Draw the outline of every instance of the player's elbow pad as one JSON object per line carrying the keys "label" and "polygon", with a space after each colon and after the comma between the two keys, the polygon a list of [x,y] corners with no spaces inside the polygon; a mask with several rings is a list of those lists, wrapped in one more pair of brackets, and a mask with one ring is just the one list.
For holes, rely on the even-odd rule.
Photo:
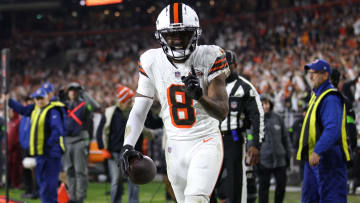
{"label": "player's elbow pad", "polygon": [[136,143],[143,129],[145,120],[148,112],[153,102],[153,100],[149,98],[145,97],[136,97],[135,100],[134,104],[131,111],[130,112],[128,120],[126,125],[125,136],[124,145],[129,145],[134,146]]}

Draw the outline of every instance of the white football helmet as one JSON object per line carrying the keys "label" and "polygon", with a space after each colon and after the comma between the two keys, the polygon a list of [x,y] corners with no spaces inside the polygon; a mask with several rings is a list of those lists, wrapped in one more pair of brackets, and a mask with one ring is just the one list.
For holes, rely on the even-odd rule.
{"label": "white football helmet", "polygon": [[[190,55],[196,48],[199,38],[201,34],[201,30],[198,16],[194,10],[190,7],[182,3],[174,3],[167,6],[162,10],[157,19],[156,24],[156,30],[155,35],[156,39],[161,43],[162,48],[167,55],[169,57],[176,60],[180,60],[187,59]],[[180,36],[187,34],[190,34],[188,41],[182,46],[169,44],[165,36],[181,32]]]}

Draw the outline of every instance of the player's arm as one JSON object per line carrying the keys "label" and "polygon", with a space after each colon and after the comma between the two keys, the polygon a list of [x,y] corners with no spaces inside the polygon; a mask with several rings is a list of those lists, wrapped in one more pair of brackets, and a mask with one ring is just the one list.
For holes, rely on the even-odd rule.
{"label": "player's arm", "polygon": [[152,81],[146,72],[139,62],[139,72],[141,73],[139,77],[138,86],[137,92],[135,96],[134,104],[130,112],[128,120],[126,126],[124,137],[124,142],[123,147],[121,151],[121,163],[122,169],[124,174],[127,175],[129,171],[129,161],[133,157],[138,157],[143,155],[134,149],[135,144],[139,138],[142,131],[143,130],[146,117],[152,105],[153,101],[153,97],[155,93],[155,89]]}
{"label": "player's arm", "polygon": [[218,48],[217,58],[215,59],[213,64],[209,71],[208,75],[211,75],[211,78],[208,78],[209,84],[206,93],[203,93],[203,89],[201,88],[199,80],[193,67],[191,67],[191,73],[187,76],[183,76],[182,80],[185,85],[186,91],[189,96],[193,99],[198,101],[202,105],[209,115],[221,121],[225,119],[227,115],[229,110],[228,103],[228,96],[226,90],[226,82],[225,84],[226,75],[229,71],[229,67],[226,58],[222,49]]}
{"label": "player's arm", "polygon": [[198,101],[202,105],[209,115],[221,121],[225,119],[229,109],[228,104],[228,96],[226,92],[225,74],[220,74],[210,81],[208,88],[207,94],[204,94],[200,84],[199,80],[196,75],[195,71],[193,67],[191,67],[191,73],[187,76],[182,76],[182,80],[185,85],[186,91],[190,96],[192,98]]}
{"label": "player's arm", "polygon": [[127,145],[135,146],[136,143],[142,131],[144,126],[145,120],[152,104],[154,100],[150,97],[137,93],[136,92],[134,104],[130,112],[125,131],[124,146]]}
{"label": "player's arm", "polygon": [[[144,126],[145,120],[153,102],[153,98],[155,94],[155,88],[153,83],[153,79],[150,74],[150,70],[149,63],[148,56],[143,54],[140,58],[138,65],[139,75],[138,85],[133,106],[130,112],[128,120],[126,126],[124,137],[124,146],[127,145],[134,146],[139,138]],[[145,66],[142,66],[142,60],[145,61]]]}
{"label": "player's arm", "polygon": [[130,112],[125,131],[124,145],[121,151],[121,163],[122,169],[124,174],[128,175],[129,169],[130,171],[129,164],[130,160],[134,157],[140,157],[143,155],[134,149],[134,147],[137,141],[138,140],[143,129],[146,116],[152,104],[153,100],[152,98],[136,93],[134,104]]}
{"label": "player's arm", "polygon": [[208,89],[207,95],[203,94],[198,101],[204,108],[210,116],[211,116],[221,121],[225,119],[227,115],[229,110],[228,103],[228,96],[226,92],[225,74],[222,74],[210,81]]}

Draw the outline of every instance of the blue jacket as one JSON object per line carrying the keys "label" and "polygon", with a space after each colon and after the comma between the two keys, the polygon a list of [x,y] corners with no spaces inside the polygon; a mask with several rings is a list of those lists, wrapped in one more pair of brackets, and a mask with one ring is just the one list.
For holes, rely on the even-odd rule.
{"label": "blue jacket", "polygon": [[[315,146],[314,151],[315,152],[323,157],[324,155],[328,155],[333,158],[337,157],[341,159],[342,155],[342,150],[340,145],[338,145],[339,140],[341,140],[341,132],[343,112],[343,104],[342,100],[339,95],[334,94],[330,94],[324,98],[320,104],[318,116],[320,116],[320,122],[323,127],[323,130],[319,140],[317,141]],[[327,89],[334,88],[330,81],[327,81],[322,84],[318,88],[313,90],[317,96],[318,96]]]}
{"label": "blue jacket", "polygon": [[31,126],[30,119],[31,121],[30,117],[24,116],[22,116],[19,127],[19,140],[21,145],[23,149],[29,149],[30,129]]}
{"label": "blue jacket", "polygon": [[[79,100],[78,101],[72,102],[67,102],[66,105],[68,110],[68,114],[65,120],[66,137],[67,136],[75,136],[79,135],[81,131],[85,130],[89,130],[88,129],[91,119],[91,112],[89,108],[87,103],[84,103],[84,105],[80,105],[85,101]],[[79,107],[81,108],[76,108]]]}
{"label": "blue jacket", "polygon": [[[63,122],[63,115],[61,115],[61,112],[54,108],[52,108],[47,114],[45,120],[46,120],[45,127],[45,134],[47,135],[45,139],[44,150],[44,156],[50,157],[59,158],[62,156],[62,151],[59,144],[59,138],[60,136],[64,136],[65,132]],[[30,117],[32,112],[34,109],[35,105],[33,104],[25,106],[19,103],[12,99],[10,99],[9,102],[9,106],[16,112],[24,116]]]}

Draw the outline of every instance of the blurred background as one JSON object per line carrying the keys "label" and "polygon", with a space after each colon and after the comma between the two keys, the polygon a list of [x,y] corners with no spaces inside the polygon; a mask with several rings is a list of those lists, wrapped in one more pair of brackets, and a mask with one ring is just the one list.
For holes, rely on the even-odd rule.
{"label": "blurred background", "polygon": [[[1,0],[0,5],[0,48],[9,47],[12,53],[11,68],[11,85],[12,93],[24,97],[46,80],[55,84],[58,89],[74,80],[80,82],[100,104],[108,105],[112,102],[114,84],[119,83],[135,88],[137,77],[137,61],[140,53],[149,48],[159,47],[153,36],[155,20],[161,9],[171,1],[132,0],[116,1],[121,3],[98,6],[86,6],[86,0]],[[340,70],[344,79],[356,79],[359,66],[359,1],[353,0],[340,1],[322,0],[269,0],[265,1],[237,0],[220,1],[210,0],[208,1],[181,1],[193,7],[199,15],[203,32],[200,44],[216,44],[226,49],[235,50],[239,57],[238,64],[242,73],[247,74],[258,89],[260,93],[273,92],[273,94],[283,91],[282,102],[294,95],[290,92],[304,91],[307,83],[301,79],[303,65],[319,57],[327,59],[333,67]],[[292,101],[292,108],[297,109],[296,101]]]}
{"label": "blurred background", "polygon": [[[136,90],[138,76],[137,65],[140,54],[147,49],[161,47],[153,36],[157,16],[164,7],[174,1],[127,0],[0,0],[0,48],[11,48],[11,57],[9,75],[10,96],[20,101],[46,82],[51,82],[59,93],[71,82],[78,82],[90,96],[100,104],[99,115],[107,107],[116,103],[116,84],[124,85]],[[355,113],[359,118],[360,110],[360,85],[358,81],[360,70],[360,0],[197,0],[185,0],[180,2],[188,4],[198,13],[203,31],[199,44],[215,44],[225,49],[231,49],[237,53],[237,64],[240,74],[247,77],[255,86],[260,94],[269,94],[275,103],[274,110],[283,116],[286,126],[290,130],[296,120],[300,118],[304,110],[311,91],[308,80],[304,75],[303,66],[319,58],[323,58],[341,73],[339,89],[352,98]],[[156,161],[163,162],[161,151],[161,140],[151,135],[144,150]],[[290,179],[287,184],[299,185],[298,166],[293,160],[289,173]],[[149,130],[150,134],[161,134],[156,131]],[[101,168],[95,176],[105,171]],[[356,122],[359,130],[360,121],[358,118]],[[350,82],[350,86],[344,85]],[[359,148],[360,140],[357,144]]]}

